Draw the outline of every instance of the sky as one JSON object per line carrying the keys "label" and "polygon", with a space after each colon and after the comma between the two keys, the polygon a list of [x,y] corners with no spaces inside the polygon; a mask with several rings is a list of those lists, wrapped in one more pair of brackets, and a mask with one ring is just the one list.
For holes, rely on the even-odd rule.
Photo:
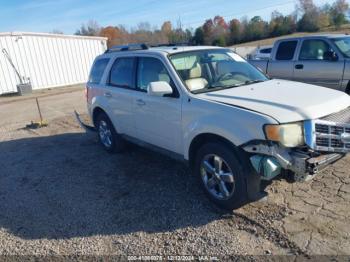
{"label": "sky", "polygon": [[[148,22],[153,26],[160,27],[164,21],[170,20],[175,26],[179,20],[184,28],[195,28],[201,25],[206,19],[214,17],[216,15],[221,15],[227,20],[234,18],[240,19],[244,16],[251,17],[258,15],[264,19],[269,20],[272,11],[277,10],[284,14],[290,14],[295,8],[297,0],[193,0],[114,0],[95,1],[89,0],[0,0],[0,32],[24,31],[33,32],[51,32],[54,30],[58,30],[68,34],[73,34],[81,25],[89,20],[95,20],[102,26],[114,25],[113,26],[122,24],[129,29],[142,22]],[[335,0],[314,0],[315,5],[322,5],[326,3],[333,3]]]}

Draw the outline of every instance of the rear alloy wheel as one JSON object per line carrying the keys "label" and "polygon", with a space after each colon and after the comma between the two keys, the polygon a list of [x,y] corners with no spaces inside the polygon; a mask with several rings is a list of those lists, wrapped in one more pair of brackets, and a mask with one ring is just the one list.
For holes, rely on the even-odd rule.
{"label": "rear alloy wheel", "polygon": [[247,193],[246,180],[243,172],[244,167],[236,157],[234,148],[224,143],[219,142],[217,143],[209,143],[202,146],[197,152],[195,166],[195,173],[206,194],[212,202],[225,209],[232,210],[240,207],[247,202]]}
{"label": "rear alloy wheel", "polygon": [[112,147],[113,143],[113,137],[112,132],[110,128],[106,122],[107,121],[102,120],[99,122],[99,126],[98,131],[100,140],[104,147],[107,148],[107,149]]}
{"label": "rear alloy wheel", "polygon": [[97,121],[97,128],[98,136],[100,143],[108,153],[115,153],[120,152],[124,149],[125,145],[125,141],[123,139],[116,131],[113,125],[106,114],[102,113],[98,116]]}

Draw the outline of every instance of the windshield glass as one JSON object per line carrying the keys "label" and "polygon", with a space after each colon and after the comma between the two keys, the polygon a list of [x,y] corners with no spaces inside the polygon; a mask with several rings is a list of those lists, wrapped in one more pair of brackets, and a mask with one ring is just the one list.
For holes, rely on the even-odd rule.
{"label": "windshield glass", "polygon": [[240,86],[268,80],[268,78],[261,72],[238,55],[231,51],[226,49],[215,49],[211,50],[204,50],[180,53],[175,54],[170,56],[170,59],[179,75],[189,90],[194,93],[198,93],[207,92]]}
{"label": "windshield glass", "polygon": [[345,57],[350,58],[350,37],[345,37],[343,38],[338,38],[332,39],[332,40],[337,47],[340,51]]}

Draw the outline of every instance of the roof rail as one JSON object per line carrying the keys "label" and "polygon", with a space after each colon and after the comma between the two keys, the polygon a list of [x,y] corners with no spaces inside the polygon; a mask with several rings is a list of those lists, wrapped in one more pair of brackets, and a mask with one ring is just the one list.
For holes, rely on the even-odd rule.
{"label": "roof rail", "polygon": [[185,43],[182,42],[178,43],[171,43],[161,44],[151,45],[151,47],[170,47],[185,46],[189,46],[189,43]]}
{"label": "roof rail", "polygon": [[142,50],[146,50],[148,49],[148,45],[147,45],[143,43],[139,44],[135,44],[123,45],[112,46],[111,48],[107,49],[105,53],[115,52],[124,51],[131,51]]}

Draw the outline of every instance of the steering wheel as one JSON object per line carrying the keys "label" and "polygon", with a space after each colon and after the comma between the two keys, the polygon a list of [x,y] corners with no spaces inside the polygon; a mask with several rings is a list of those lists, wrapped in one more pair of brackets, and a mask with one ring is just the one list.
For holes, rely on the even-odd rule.
{"label": "steering wheel", "polygon": [[226,80],[235,79],[236,76],[242,77],[248,80],[249,80],[249,78],[247,74],[239,72],[235,73],[227,73],[220,76],[217,80],[217,82],[225,81]]}
{"label": "steering wheel", "polygon": [[231,73],[225,73],[227,74],[220,75],[216,81],[217,82],[219,82],[227,80],[233,79],[233,74]]}

